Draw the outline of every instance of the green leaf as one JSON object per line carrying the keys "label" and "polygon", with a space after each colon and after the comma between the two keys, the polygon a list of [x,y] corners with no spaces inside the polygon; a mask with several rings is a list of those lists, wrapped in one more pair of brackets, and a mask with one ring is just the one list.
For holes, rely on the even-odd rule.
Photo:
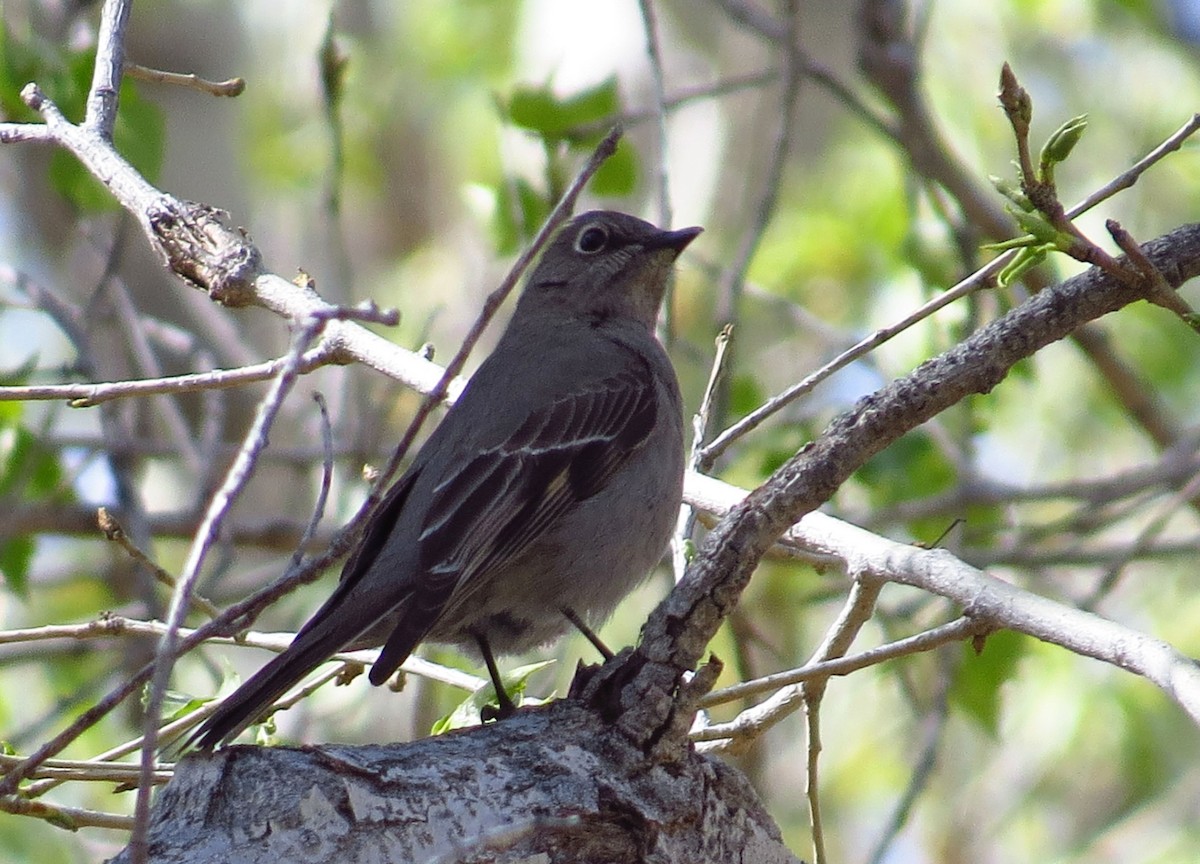
{"label": "green leaf", "polygon": [[989,175],[988,179],[997,191],[1022,210],[1026,212],[1031,212],[1035,209],[1033,204],[1018,185],[1005,178],[995,175]]}
{"label": "green leaf", "polygon": [[36,119],[36,114],[29,109],[19,97],[19,93],[24,84],[32,80],[39,80],[38,71],[40,64],[39,59],[26,43],[14,37],[5,18],[0,18],[0,106],[4,119],[19,122],[29,122]]}
{"label": "green leaf", "polygon": [[[22,413],[20,404],[0,406],[0,497],[32,502],[54,497],[62,489],[63,474],[58,454],[48,448],[32,433],[20,425]],[[28,598],[28,573],[37,546],[35,537],[22,535],[0,542],[0,580],[15,596],[24,599]],[[32,361],[3,375],[6,384],[23,384],[36,362]]]}
{"label": "green leaf", "polygon": [[1051,182],[1053,175],[1053,166],[1066,160],[1086,130],[1088,124],[1087,115],[1079,115],[1066,122],[1051,134],[1044,145],[1040,155],[1040,170],[1044,182]]}
{"label": "green leaf", "polygon": [[1009,208],[1014,218],[1023,231],[1027,232],[1043,243],[1056,243],[1059,231],[1039,213],[1029,213],[1022,210]]}
{"label": "green leaf", "polygon": [[169,722],[173,722],[191,714],[212,701],[212,697],[197,697],[178,691],[168,689],[164,697],[162,717]]}
{"label": "green leaf", "polygon": [[920,498],[944,491],[953,484],[957,476],[955,467],[928,434],[916,433],[902,437],[871,459],[857,471],[854,478],[864,484],[875,506],[886,506],[902,501]]}
{"label": "green leaf", "polygon": [[[449,714],[437,720],[431,728],[431,735],[439,735],[452,730],[471,727],[479,725],[482,710],[488,705],[498,707],[499,703],[493,685],[489,682],[478,689],[462,702]],[[556,662],[552,660],[522,666],[501,675],[503,685],[506,692],[517,706],[542,704],[544,700],[525,698],[523,694],[530,676]]]}
{"label": "green leaf", "polygon": [[632,194],[636,187],[639,172],[636,152],[628,140],[623,138],[619,141],[614,154],[602,164],[593,177],[591,183],[591,191],[598,196],[623,197]]}
{"label": "green leaf", "polygon": [[734,375],[730,381],[728,397],[729,404],[728,411],[733,417],[742,417],[756,409],[765,401],[766,395],[754,374],[744,373]]}
{"label": "green leaf", "polygon": [[[596,86],[567,97],[559,98],[547,86],[535,87],[522,86],[515,90],[506,105],[500,106],[514,125],[530,130],[549,142],[582,140],[579,134],[580,127],[591,126],[608,117],[615,116],[620,106],[615,77],[610,77]],[[593,132],[583,137],[589,140],[598,139],[602,133]]]}
{"label": "green leaf", "polygon": [[981,249],[986,251],[1003,252],[1013,249],[1025,248],[1037,244],[1037,238],[1028,234],[1024,234],[1010,239],[994,243],[987,243],[980,246]]}
{"label": "green leaf", "polygon": [[253,724],[255,735],[255,744],[259,746],[268,747],[276,747],[282,742],[278,735],[277,725],[275,721],[275,715],[271,714],[263,720],[257,723]]}
{"label": "green leaf", "polygon": [[992,737],[997,736],[1001,706],[1001,686],[1013,676],[1020,661],[1026,652],[1027,637],[1012,631],[1001,630],[986,637],[982,650],[977,652],[970,642],[963,648],[967,654],[949,693],[950,704],[963,712]]}
{"label": "green leaf", "polygon": [[1043,244],[1038,246],[1024,248],[1003,268],[997,277],[997,282],[1000,287],[1006,287],[1020,278],[1029,270],[1041,264],[1045,259],[1048,251],[1053,251],[1057,248],[1052,244]]}
{"label": "green leaf", "polygon": [[20,536],[11,539],[0,544],[0,578],[14,595],[22,599],[28,599],[28,577],[29,569],[36,547],[34,539],[29,536]]}
{"label": "green leaf", "polygon": [[121,85],[119,109],[114,132],[114,142],[118,151],[148,182],[155,184],[159,181],[165,152],[166,130],[165,118],[162,111],[156,104],[144,99],[135,81],[126,78]]}
{"label": "green leaf", "polygon": [[502,182],[497,190],[496,205],[491,225],[494,245],[500,254],[512,254],[519,250],[545,220],[550,212],[550,203],[524,178],[513,178],[506,182]]}
{"label": "green leaf", "polygon": [[62,473],[56,454],[44,446],[41,441],[28,430],[15,424],[2,423],[0,427],[0,496],[33,499],[44,498],[61,487]]}

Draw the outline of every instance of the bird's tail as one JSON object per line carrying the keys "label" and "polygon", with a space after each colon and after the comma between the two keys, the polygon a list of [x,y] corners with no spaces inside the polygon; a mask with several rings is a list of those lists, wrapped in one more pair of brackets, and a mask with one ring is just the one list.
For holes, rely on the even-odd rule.
{"label": "bird's tail", "polygon": [[315,620],[301,631],[286,650],[272,659],[228,697],[188,740],[183,749],[193,746],[206,750],[234,737],[263,715],[274,701],[309,672],[340,650],[358,634],[345,632],[340,620],[346,616],[329,615],[323,620]]}

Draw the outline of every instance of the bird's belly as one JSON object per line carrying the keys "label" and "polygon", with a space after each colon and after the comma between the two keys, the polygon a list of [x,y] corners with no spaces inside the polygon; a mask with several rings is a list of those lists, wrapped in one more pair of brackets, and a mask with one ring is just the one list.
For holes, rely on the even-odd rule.
{"label": "bird's belly", "polygon": [[[430,632],[427,640],[458,645],[476,654],[475,633],[483,632],[495,653],[520,653],[552,641],[572,627],[562,610],[567,607],[593,625],[603,622],[625,595],[642,582],[663,556],[677,517],[677,507],[662,507],[663,499],[678,502],[681,491],[682,458],[678,477],[656,487],[621,490],[621,509],[615,509],[608,489],[577,505],[493,579],[471,591],[453,608],[447,610]],[[632,533],[618,519],[630,519],[642,529]]]}

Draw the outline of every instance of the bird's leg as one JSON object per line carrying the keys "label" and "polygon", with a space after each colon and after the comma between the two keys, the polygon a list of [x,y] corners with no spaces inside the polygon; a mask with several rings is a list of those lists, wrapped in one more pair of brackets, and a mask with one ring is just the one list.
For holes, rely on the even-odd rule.
{"label": "bird's leg", "polygon": [[490,675],[499,705],[498,711],[491,717],[488,705],[481,713],[481,719],[485,721],[493,719],[504,719],[515,713],[516,707],[506,692],[492,651],[486,637],[480,633],[474,633],[476,642]]}
{"label": "bird's leg", "polygon": [[572,609],[568,607],[562,607],[561,611],[568,620],[586,637],[602,656],[606,661],[611,659],[615,655],[590,628],[582,618]]}

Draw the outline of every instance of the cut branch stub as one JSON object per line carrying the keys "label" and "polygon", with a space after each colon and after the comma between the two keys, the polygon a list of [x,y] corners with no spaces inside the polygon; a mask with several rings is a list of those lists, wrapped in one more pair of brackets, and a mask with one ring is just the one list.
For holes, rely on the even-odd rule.
{"label": "cut branch stub", "polygon": [[262,272],[261,256],[257,248],[248,242],[243,232],[229,227],[224,220],[227,214],[209,206],[192,202],[165,199],[146,212],[151,232],[156,239],[167,266],[186,281],[205,292],[214,300],[228,307],[248,306],[257,302],[254,281]]}

